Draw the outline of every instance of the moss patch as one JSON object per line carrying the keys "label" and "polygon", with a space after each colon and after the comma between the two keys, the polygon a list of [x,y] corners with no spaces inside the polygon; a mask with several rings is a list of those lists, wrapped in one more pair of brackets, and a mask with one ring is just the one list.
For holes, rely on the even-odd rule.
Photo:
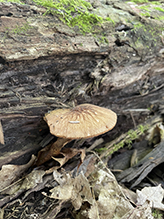
{"label": "moss patch", "polygon": [[102,23],[103,22],[103,18],[97,15],[92,13],[89,11],[92,7],[93,6],[89,3],[83,0],[62,0],[58,1],[48,0],[33,0],[39,5],[41,5],[47,8],[47,12],[45,13],[49,13],[58,15],[59,19],[68,25],[68,26],[73,27],[77,26],[80,30],[83,33],[93,32],[93,27]]}
{"label": "moss patch", "polygon": [[129,2],[142,3],[148,3],[150,1],[146,0],[132,0]]}
{"label": "moss patch", "polygon": [[154,7],[154,9],[159,11],[164,12],[164,9],[160,7]]}
{"label": "moss patch", "polygon": [[123,146],[128,146],[129,150],[131,148],[132,142],[138,138],[139,138],[139,136],[143,135],[146,130],[148,130],[149,127],[147,126],[139,125],[136,130],[129,130],[126,137],[121,141],[118,143],[113,145],[113,147],[108,150],[108,155],[112,154],[117,151],[121,148],[125,147]]}

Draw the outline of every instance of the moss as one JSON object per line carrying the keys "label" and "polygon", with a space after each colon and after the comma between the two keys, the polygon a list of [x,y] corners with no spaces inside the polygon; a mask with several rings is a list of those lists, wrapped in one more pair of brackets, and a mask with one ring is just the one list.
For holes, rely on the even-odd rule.
{"label": "moss", "polygon": [[22,26],[18,26],[18,25],[10,31],[13,33],[17,34],[26,33],[29,29],[33,28],[27,23],[26,23]]}
{"label": "moss", "polygon": [[159,41],[161,35],[164,28],[162,27],[152,25],[147,23],[145,24],[142,23],[137,21],[133,26],[134,27],[131,31],[130,33],[133,37],[132,39],[131,46],[137,48],[135,49],[142,48],[148,48],[149,51],[153,50],[152,49],[152,44],[155,47],[157,41]]}
{"label": "moss", "polygon": [[142,3],[148,3],[150,1],[146,0],[130,0],[132,1],[127,1],[129,2]]}
{"label": "moss", "polygon": [[107,16],[106,21],[110,21],[111,22],[115,25],[114,19],[113,21],[109,16],[108,18]]}
{"label": "moss", "polygon": [[144,12],[146,13],[140,13],[141,16],[150,17],[151,16],[149,12]]}
{"label": "moss", "polygon": [[159,16],[154,19],[160,20],[164,20],[164,16]]}
{"label": "moss", "polygon": [[150,6],[149,5],[145,5],[143,6],[139,6],[140,9],[150,12],[151,10],[150,11]]}
{"label": "moss", "polygon": [[[90,12],[92,8],[92,5],[84,0],[59,0],[61,1],[55,0],[31,0],[33,1],[37,4],[42,6],[46,8],[47,10],[45,14],[50,13],[58,16],[60,20],[68,25],[68,26],[73,27],[77,26],[79,29],[83,34],[87,33],[91,33],[94,32],[94,27],[97,25],[101,25],[102,22],[107,21],[114,23],[114,22],[109,16],[107,19],[103,19],[102,17]],[[23,3],[23,0],[0,0],[2,2],[6,2],[6,1],[10,2]]]}
{"label": "moss", "polygon": [[68,26],[73,27],[78,26],[81,32],[83,33],[92,32],[95,25],[99,25],[103,22],[103,18],[97,15],[90,12],[91,11],[88,10],[92,8],[91,4],[83,0],[62,0],[58,1],[48,0],[33,0],[39,5],[41,5],[47,8],[47,12],[45,13],[49,13],[58,15],[59,19],[68,25]]}
{"label": "moss", "polygon": [[161,3],[157,1],[152,1],[151,4],[156,5],[161,5]]}
{"label": "moss", "polygon": [[125,147],[123,146],[128,146],[128,148],[131,148],[132,144],[132,142],[138,138],[147,130],[148,130],[149,127],[145,125],[146,126],[140,125],[139,125],[136,130],[129,130],[126,136],[123,140],[118,143],[113,145],[112,148],[109,149],[109,153],[107,153],[107,156],[112,154],[117,151],[121,148]]}
{"label": "moss", "polygon": [[160,7],[154,7],[154,9],[159,11],[164,12],[164,9]]}

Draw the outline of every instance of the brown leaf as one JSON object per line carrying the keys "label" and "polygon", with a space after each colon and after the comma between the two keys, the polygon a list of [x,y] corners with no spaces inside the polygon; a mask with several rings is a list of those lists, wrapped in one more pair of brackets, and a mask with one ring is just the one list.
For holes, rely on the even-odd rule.
{"label": "brown leaf", "polygon": [[3,128],[0,120],[0,143],[4,145],[4,139]]}
{"label": "brown leaf", "polygon": [[44,163],[52,158],[52,156],[56,156],[60,154],[60,151],[62,147],[70,141],[70,139],[66,139],[58,138],[57,141],[52,144],[47,145],[46,147],[39,151],[35,164],[37,166],[38,166]]}
{"label": "brown leaf", "polygon": [[64,158],[61,158],[51,157],[58,162],[59,162],[60,165],[59,168],[63,166],[67,161],[79,153],[81,154],[81,161],[78,167],[78,169],[81,164],[82,163],[83,163],[85,156],[85,150],[83,149],[78,149],[80,150],[73,148],[65,148],[59,153],[64,156],[62,157]]}

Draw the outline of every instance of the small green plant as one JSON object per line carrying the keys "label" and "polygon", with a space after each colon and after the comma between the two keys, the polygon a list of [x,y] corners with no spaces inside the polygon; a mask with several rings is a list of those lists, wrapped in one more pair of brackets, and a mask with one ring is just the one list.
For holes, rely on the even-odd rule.
{"label": "small green plant", "polygon": [[139,132],[142,134],[147,130],[148,130],[148,126],[144,125],[146,126],[140,125],[138,127]]}
{"label": "small green plant", "polygon": [[107,156],[112,154],[117,151],[121,148],[122,148],[126,145],[130,149],[132,145],[132,142],[140,136],[147,130],[148,130],[149,127],[147,125],[143,126],[144,125],[139,125],[136,130],[129,130],[123,140],[122,140],[118,143],[113,145],[109,150],[108,148],[109,153],[107,153]]}
{"label": "small green plant", "polygon": [[153,209],[152,215],[154,218],[155,219],[163,219],[163,214],[161,214],[159,210],[155,209]]}

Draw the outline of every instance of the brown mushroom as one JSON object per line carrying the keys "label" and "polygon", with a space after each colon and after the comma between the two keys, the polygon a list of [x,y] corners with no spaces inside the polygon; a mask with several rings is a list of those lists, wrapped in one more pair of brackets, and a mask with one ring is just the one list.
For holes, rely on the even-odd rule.
{"label": "brown mushroom", "polygon": [[[43,149],[44,152],[42,158],[37,164],[38,165],[48,160],[53,156],[59,154],[62,147],[70,141],[74,139],[78,139],[95,137],[108,131],[112,129],[115,125],[117,120],[117,116],[114,112],[109,109],[97,106],[90,104],[82,104],[70,109],[58,109],[50,112],[45,115],[44,119],[47,123],[50,129],[51,134],[55,135],[55,136],[59,137],[56,142],[51,145],[49,149]],[[43,158],[44,155],[44,160]]]}

